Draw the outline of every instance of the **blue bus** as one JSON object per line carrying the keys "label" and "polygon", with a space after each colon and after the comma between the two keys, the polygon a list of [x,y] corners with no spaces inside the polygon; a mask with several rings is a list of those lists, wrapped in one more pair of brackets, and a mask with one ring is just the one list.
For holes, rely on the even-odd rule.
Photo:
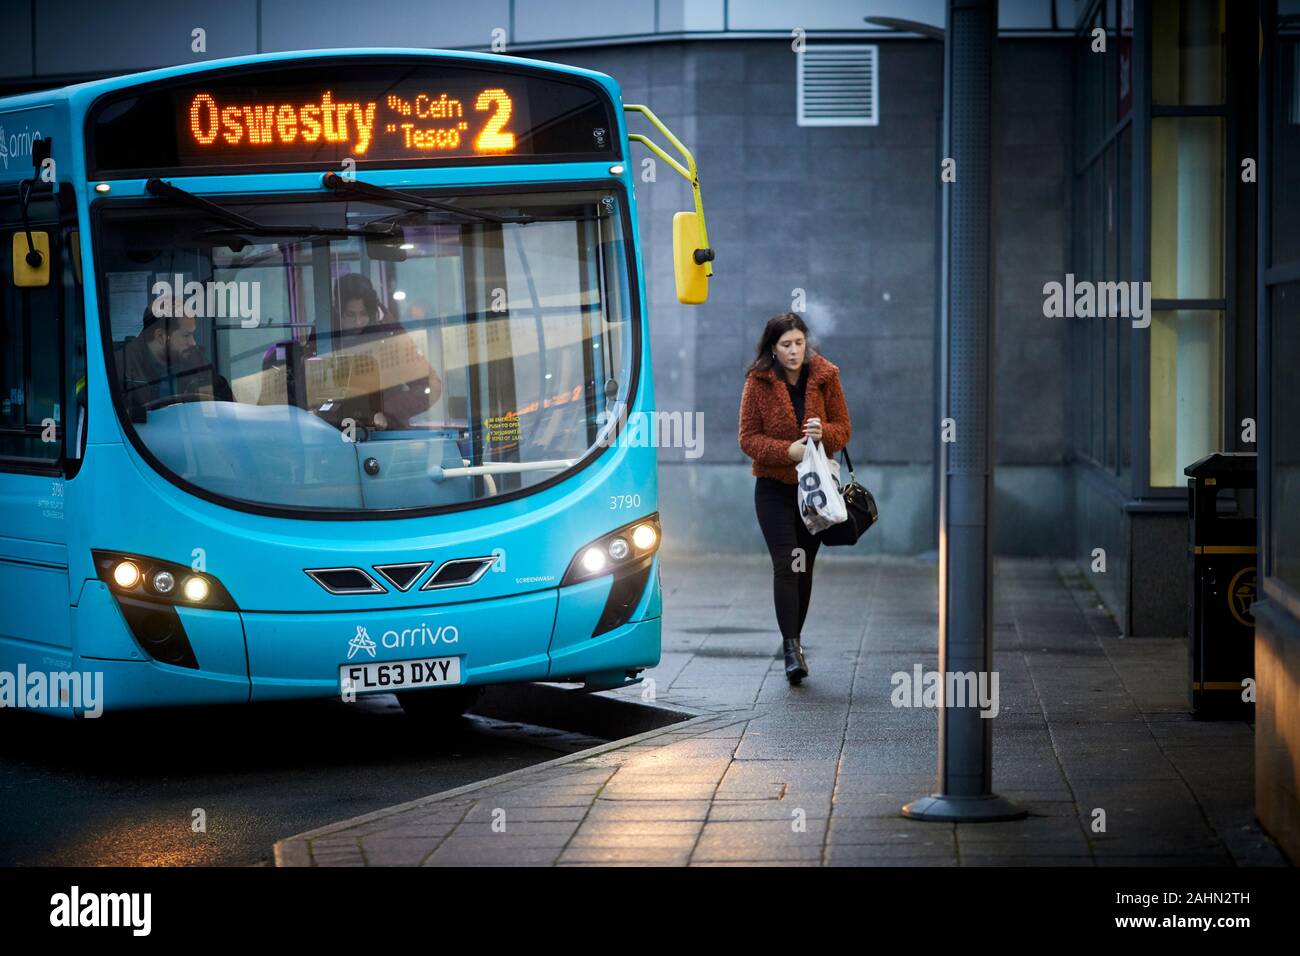
{"label": "blue bus", "polygon": [[[515,57],[423,50],[303,51],[211,61],[0,99],[0,677],[0,704],[77,717],[118,709],[396,693],[407,713],[440,720],[464,712],[484,685],[530,681],[578,682],[595,691],[634,682],[660,659],[659,519],[654,445],[622,440],[632,421],[653,416],[654,395],[630,142],[641,142],[690,182],[696,207],[673,217],[674,267],[679,301],[703,302],[712,268],[694,159],[648,108],[623,104],[616,82],[603,74]],[[628,132],[625,113],[640,112],[682,155],[681,163],[648,136]]]}

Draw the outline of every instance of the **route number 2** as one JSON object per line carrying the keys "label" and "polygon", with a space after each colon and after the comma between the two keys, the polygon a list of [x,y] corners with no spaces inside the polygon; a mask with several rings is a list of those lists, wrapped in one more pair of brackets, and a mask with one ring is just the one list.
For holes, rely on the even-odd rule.
{"label": "route number 2", "polygon": [[495,104],[496,110],[488,119],[482,131],[475,140],[474,146],[477,151],[491,152],[513,150],[515,146],[515,137],[513,133],[502,131],[512,114],[513,110],[512,99],[502,88],[490,88],[479,93],[474,106],[476,111],[486,111]]}

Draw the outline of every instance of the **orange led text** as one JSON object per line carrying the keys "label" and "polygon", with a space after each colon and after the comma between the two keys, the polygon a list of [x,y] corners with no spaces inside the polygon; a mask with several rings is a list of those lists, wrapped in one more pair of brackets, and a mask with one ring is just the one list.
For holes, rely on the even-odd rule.
{"label": "orange led text", "polygon": [[355,155],[364,156],[379,134],[392,134],[400,150],[425,151],[452,151],[470,141],[468,113],[481,114],[482,128],[470,143],[475,153],[509,152],[515,148],[515,135],[505,129],[513,113],[512,99],[503,88],[488,88],[478,93],[470,110],[462,100],[444,93],[434,96],[422,92],[410,99],[388,93],[383,104],[335,99],[332,90],[309,102],[264,103],[222,102],[213,93],[199,92],[192,97],[189,108],[189,126],[193,142],[202,147],[250,147],[324,143],[347,144]]}

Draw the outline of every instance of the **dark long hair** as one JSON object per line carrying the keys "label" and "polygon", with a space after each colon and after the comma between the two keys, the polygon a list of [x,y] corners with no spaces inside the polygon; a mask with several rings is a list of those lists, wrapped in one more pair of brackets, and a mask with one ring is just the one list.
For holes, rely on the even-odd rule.
{"label": "dark long hair", "polygon": [[376,325],[382,321],[379,297],[368,277],[358,273],[346,273],[338,277],[335,283],[334,308],[336,318],[340,316],[350,300],[357,299],[361,301],[364,309],[370,317],[370,325]]}
{"label": "dark long hair", "polygon": [[390,299],[382,302],[370,279],[363,274],[349,272],[338,277],[335,284],[333,309],[336,323],[340,321],[341,314],[349,301],[359,299],[371,319],[365,330],[369,334],[379,333],[390,334],[406,332],[400,321],[396,304]]}
{"label": "dark long hair", "polygon": [[771,318],[767,321],[757,347],[756,354],[748,369],[746,374],[765,373],[774,366],[773,351],[777,342],[787,331],[798,330],[804,333],[806,342],[804,361],[805,366],[810,361],[812,350],[808,343],[809,333],[807,326],[799,315],[791,311]]}

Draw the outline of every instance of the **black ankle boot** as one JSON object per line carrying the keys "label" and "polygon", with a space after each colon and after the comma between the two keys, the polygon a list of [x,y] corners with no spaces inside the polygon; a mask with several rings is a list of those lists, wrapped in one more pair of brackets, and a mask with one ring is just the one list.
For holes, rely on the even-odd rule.
{"label": "black ankle boot", "polygon": [[809,674],[801,645],[798,640],[783,640],[783,646],[785,669],[785,673],[788,680],[792,685],[796,685]]}

